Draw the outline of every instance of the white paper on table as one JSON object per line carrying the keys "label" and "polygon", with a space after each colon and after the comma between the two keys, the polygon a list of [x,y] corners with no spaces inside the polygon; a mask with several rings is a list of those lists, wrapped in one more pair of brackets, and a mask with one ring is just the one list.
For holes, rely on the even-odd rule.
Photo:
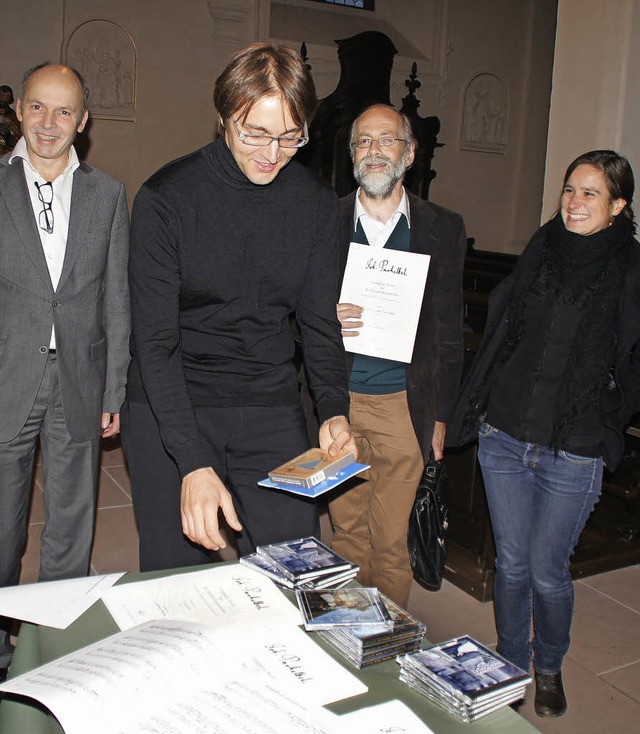
{"label": "white paper on table", "polygon": [[381,704],[361,709],[351,713],[339,716],[340,732],[350,733],[355,732],[359,734],[386,734],[390,732],[396,732],[404,734],[434,734],[432,729],[425,724],[409,707],[399,700],[392,700]]}
{"label": "white paper on table", "polygon": [[2,588],[0,592],[0,615],[19,620],[61,629],[65,629],[99,599],[104,591],[113,585],[125,573],[117,573],[106,575],[85,577],[73,579],[36,583]]}
{"label": "white paper on table", "polygon": [[373,248],[367,245],[351,242],[348,255],[339,302],[356,304],[364,309],[361,320],[364,325],[358,329],[360,335],[343,339],[346,351],[408,363],[411,361],[430,260],[430,255],[381,248]]}
{"label": "white paper on table", "polygon": [[227,734],[264,734],[271,731],[280,734],[342,734],[335,729],[337,716],[319,707],[308,706],[283,692],[264,685],[259,679],[251,678],[241,681],[231,681],[218,690],[201,691],[190,696],[184,701],[171,707],[160,715],[156,712],[151,718],[132,725],[128,723],[124,728],[108,731],[103,734],[193,734],[197,732],[223,732]]}
{"label": "white paper on table", "polygon": [[123,585],[107,590],[101,597],[120,629],[128,629],[144,622],[161,619],[174,619],[195,621],[220,626],[244,626],[248,629],[257,624],[271,624],[288,622],[293,625],[301,624],[302,620],[298,607],[290,602],[269,578],[236,562],[230,565]]}
{"label": "white paper on table", "polygon": [[[106,734],[160,731],[193,733],[193,728],[179,728],[179,721],[189,716],[208,722],[206,717],[215,714],[215,706],[198,709],[199,703],[221,699],[227,685],[234,681],[239,696],[243,691],[249,708],[257,687],[268,687],[297,702],[300,707],[312,709],[319,706],[321,701],[333,701],[368,690],[360,681],[319,648],[299,629],[289,625],[255,629],[252,633],[226,628],[215,628],[188,621],[160,620],[121,632],[8,681],[0,686],[0,690],[31,697],[41,702],[54,714],[67,734]],[[166,718],[173,723],[171,728],[147,728]],[[317,648],[315,653],[309,652],[310,646]]]}
{"label": "white paper on table", "polygon": [[296,698],[304,698],[309,704],[324,705],[365,693],[369,690],[366,685],[322,649],[301,628],[288,625],[275,625],[243,634],[241,645],[252,652],[253,664],[270,680],[276,683],[291,695],[295,694]]}

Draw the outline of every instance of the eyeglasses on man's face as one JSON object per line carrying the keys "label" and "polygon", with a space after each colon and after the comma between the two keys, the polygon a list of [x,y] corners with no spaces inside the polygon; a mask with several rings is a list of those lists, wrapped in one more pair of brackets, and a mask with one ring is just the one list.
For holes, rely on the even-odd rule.
{"label": "eyeglasses on man's face", "polygon": [[53,187],[51,182],[47,182],[43,184],[35,183],[38,193],[38,197],[43,207],[39,214],[38,220],[40,228],[49,234],[53,234],[54,224],[54,217],[52,208],[53,192]]}
{"label": "eyeglasses on man's face", "polygon": [[374,138],[362,136],[352,141],[350,145],[353,147],[361,149],[369,149],[373,143],[377,143],[380,148],[394,146],[396,142],[400,142],[407,143],[407,140],[393,137],[386,137]]}
{"label": "eyeglasses on man's face", "polygon": [[307,123],[304,124],[300,135],[290,136],[272,136],[264,134],[244,133],[235,119],[230,118],[234,125],[238,137],[241,142],[252,147],[266,147],[276,141],[281,148],[300,148],[307,144],[309,140]]}

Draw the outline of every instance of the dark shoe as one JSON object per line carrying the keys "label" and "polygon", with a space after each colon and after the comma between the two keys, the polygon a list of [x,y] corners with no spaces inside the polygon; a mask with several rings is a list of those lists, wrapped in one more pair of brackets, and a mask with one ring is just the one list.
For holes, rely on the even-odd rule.
{"label": "dark shoe", "polygon": [[567,701],[564,693],[561,673],[550,675],[542,674],[535,672],[535,696],[534,705],[536,714],[540,717],[547,718],[560,717],[567,711]]}

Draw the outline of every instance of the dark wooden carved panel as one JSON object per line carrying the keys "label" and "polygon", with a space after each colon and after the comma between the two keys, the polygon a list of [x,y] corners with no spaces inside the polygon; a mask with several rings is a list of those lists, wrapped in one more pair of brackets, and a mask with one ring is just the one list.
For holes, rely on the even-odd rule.
{"label": "dark wooden carved panel", "polygon": [[438,117],[432,116],[424,118],[419,115],[418,110],[420,102],[415,93],[421,85],[417,75],[417,64],[413,63],[412,72],[405,84],[408,88],[409,92],[403,99],[401,110],[409,119],[418,142],[414,163],[405,176],[404,184],[406,188],[421,198],[429,200],[429,190],[431,182],[436,177],[436,172],[432,168],[432,163],[436,148],[444,146],[436,140],[440,129],[440,121]]}

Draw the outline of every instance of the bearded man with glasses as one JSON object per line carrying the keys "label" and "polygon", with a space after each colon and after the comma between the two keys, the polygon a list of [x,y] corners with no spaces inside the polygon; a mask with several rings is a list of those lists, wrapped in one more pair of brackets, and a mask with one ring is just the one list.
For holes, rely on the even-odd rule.
{"label": "bearded man with glasses", "polygon": [[288,48],[256,44],[236,53],[215,83],[214,97],[221,134],[213,143],[162,168],[143,185],[133,207],[130,273],[133,330],[132,356],[123,415],[123,438],[132,481],[134,507],[140,534],[140,566],[143,571],[210,562],[210,551],[226,547],[219,511],[236,535],[239,552],[246,555],[258,545],[320,533],[316,504],[286,493],[262,489],[256,485],[271,470],[309,447],[299,395],[290,316],[298,323],[306,368],[320,422],[319,444],[332,455],[344,447],[355,448],[348,423],[348,397],[343,350],[335,307],[339,271],[337,247],[337,202],[331,190],[308,170],[291,159],[307,141],[307,126],[316,106],[315,87],[300,55]]}
{"label": "bearded man with glasses", "polygon": [[[362,476],[366,480],[334,497],[329,506],[335,532],[333,549],[360,567],[358,579],[365,586],[375,586],[401,606],[407,606],[412,576],[406,541],[409,515],[423,468],[432,448],[437,460],[442,457],[447,418],[457,392],[462,366],[462,272],[467,240],[461,216],[404,191],[403,176],[413,161],[416,142],[409,120],[388,105],[374,105],[363,112],[352,124],[350,149],[359,190],[340,200],[342,266],[344,271],[350,242],[365,244],[379,252],[383,247],[431,256],[412,357],[409,364],[360,354],[347,354],[351,408],[351,423],[361,461],[372,466]],[[366,313],[359,304],[338,303],[337,309],[345,341],[368,328]]]}
{"label": "bearded man with glasses", "polygon": [[[16,109],[23,133],[12,153],[0,158],[0,442],[0,587],[18,583],[21,556],[24,549],[36,443],[39,438],[43,468],[46,518],[41,538],[40,582],[83,576],[89,571],[100,458],[100,438],[117,435],[129,355],[129,307],[127,277],[128,237],[128,213],[124,186],[107,175],[79,160],[72,143],[88,122],[88,89],[82,76],[69,67],[45,64],[27,71]],[[4,668],[11,658],[6,626],[0,620],[0,668]]]}

